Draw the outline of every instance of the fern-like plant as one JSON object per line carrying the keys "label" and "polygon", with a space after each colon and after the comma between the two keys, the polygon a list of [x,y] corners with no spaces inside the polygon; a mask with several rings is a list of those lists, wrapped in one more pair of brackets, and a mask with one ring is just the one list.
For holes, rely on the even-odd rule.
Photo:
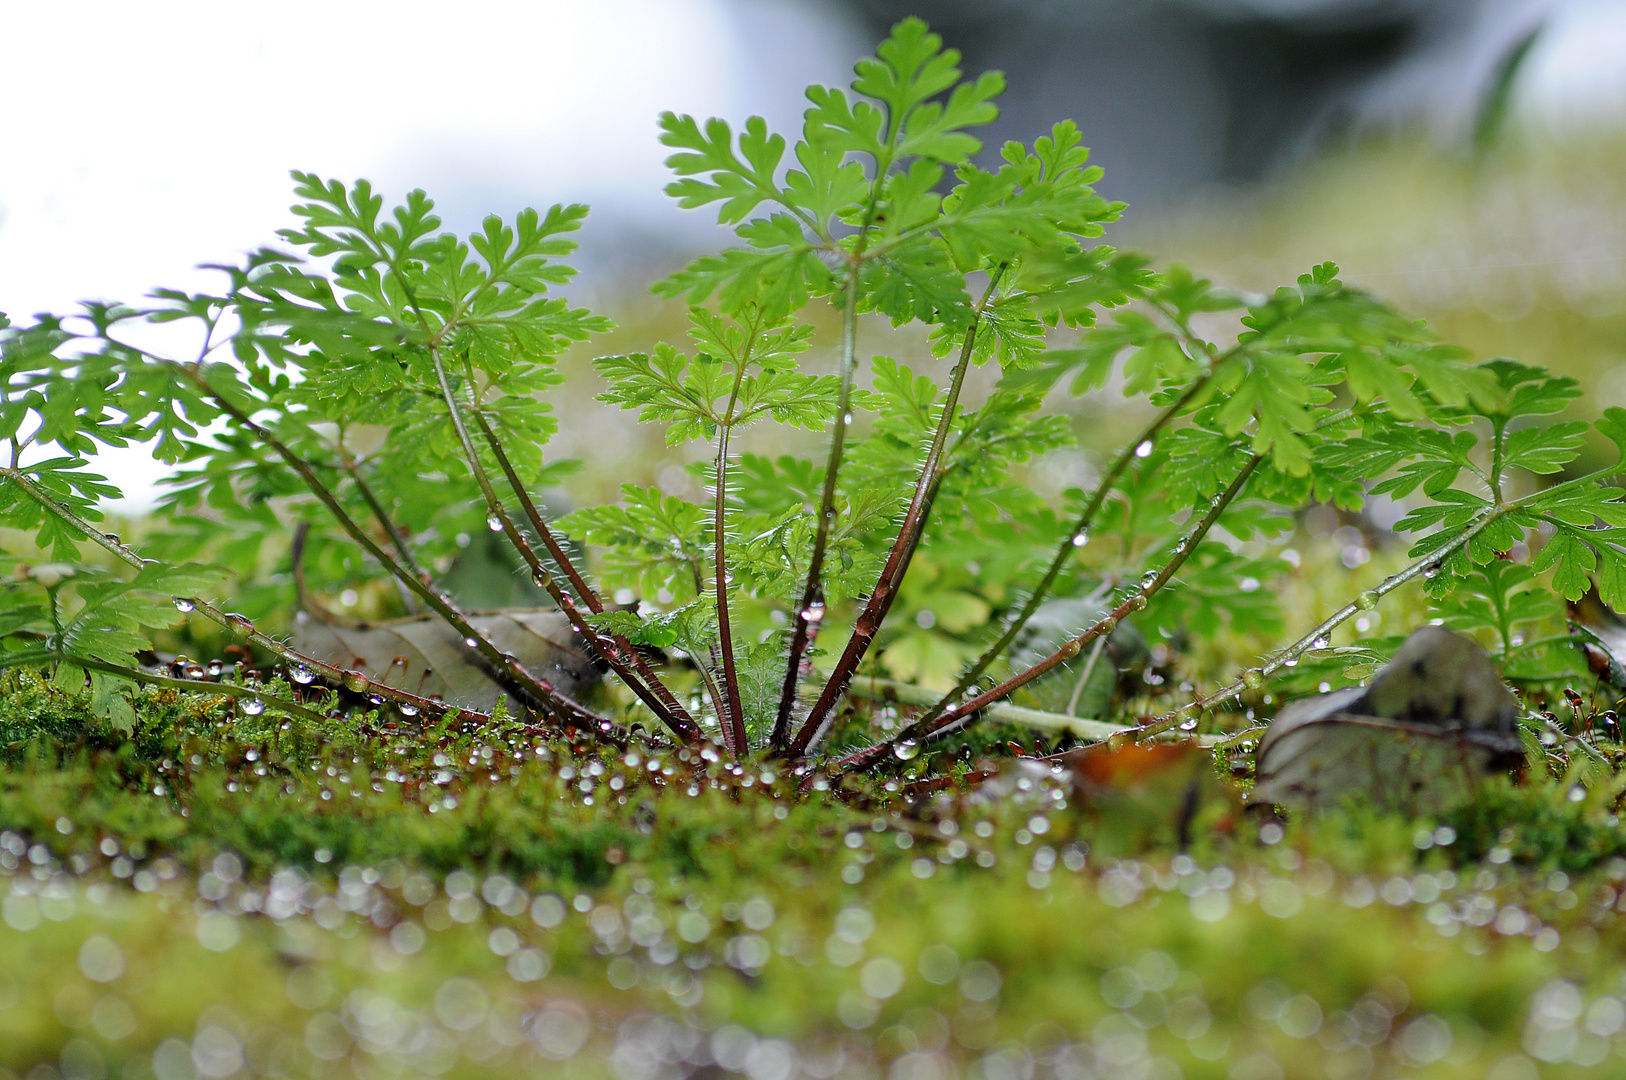
{"label": "fern-like plant", "polygon": [[[1558,619],[1552,590],[1575,599],[1596,579],[1605,601],[1626,606],[1625,513],[1603,471],[1540,487],[1579,456],[1585,425],[1541,422],[1575,397],[1574,383],[1505,360],[1477,365],[1322,264],[1270,296],[1246,296],[1098,242],[1125,207],[1094,192],[1100,176],[1071,121],[987,156],[974,132],[995,118],[1000,75],[962,81],[957,55],[915,19],[902,21],[846,88],[812,87],[799,137],[668,113],[660,123],[681,206],[713,208],[739,241],[656,284],[656,294],[689,306],[690,341],[597,360],[610,402],[664,428],[668,444],[706,443],[712,495],[699,503],[631,485],[620,502],[553,519],[536,494],[561,463],[545,459],[558,354],[610,324],[556,296],[585,206],[490,218],[468,238],[446,233],[422,191],[390,210],[372,189],[295,173],[299,226],[223,273],[218,293],[157,292],[146,306],[96,304],[5,330],[0,363],[0,509],[50,560],[12,555],[0,604],[1,666],[44,666],[118,724],[131,719],[121,694],[137,681],[244,698],[244,707],[310,713],[317,681],[391,703],[407,715],[486,717],[299,650],[255,624],[287,615],[294,585],[252,569],[295,570],[335,589],[390,579],[403,609],[444,621],[474,663],[545,722],[621,745],[634,737],[694,746],[715,738],[733,758],[767,753],[826,777],[874,767],[961,728],[1022,687],[1099,648],[1117,626],[1282,632],[1269,586],[1288,566],[1252,541],[1281,535],[1312,500],[1355,510],[1371,491],[1413,499],[1414,562],[1219,690],[1129,732],[1152,737],[1321,654],[1334,627],[1420,576],[1456,626],[1491,628],[1510,653],[1515,622]],[[460,537],[487,527],[504,537],[625,695],[578,701],[484,635],[440,581]],[[1084,488],[1049,503],[1021,481],[1031,462],[1074,441],[1067,423],[1041,406],[1115,385],[1150,418]],[[201,616],[280,663],[288,682],[262,686],[143,666],[148,630]],[[89,468],[97,448],[149,441],[176,472],[141,553],[95,528],[112,487]],[[881,669],[940,691],[885,738],[859,731],[833,749],[828,736],[856,676]],[[1100,611],[1022,666],[1008,659],[1031,619],[1052,596],[1092,596]],[[752,425],[788,425],[827,434],[818,459],[738,455],[738,434]],[[835,371],[808,370],[811,307],[830,304],[841,318]],[[924,326],[934,360],[918,371],[882,354],[882,318],[898,333]],[[196,351],[169,355],[137,345],[144,322],[192,326]],[[968,373],[990,363],[1001,369],[994,390],[968,405]],[[1597,426],[1626,451],[1626,413],[1613,410]],[[289,566],[289,537],[307,529],[304,564]],[[643,598],[636,608],[606,600],[622,589]],[[219,598],[236,578],[234,614]]]}

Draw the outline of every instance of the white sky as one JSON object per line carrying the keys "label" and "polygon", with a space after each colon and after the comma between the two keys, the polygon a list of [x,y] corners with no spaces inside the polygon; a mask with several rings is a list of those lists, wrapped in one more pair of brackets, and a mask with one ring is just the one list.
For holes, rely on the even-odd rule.
{"label": "white sky", "polygon": [[[54,2],[0,5],[0,307],[17,321],[34,312],[67,310],[79,299],[137,299],[156,286],[204,288],[213,283],[196,264],[234,261],[288,224],[291,167],[345,179],[367,176],[390,200],[417,186],[438,198],[449,226],[471,228],[482,213],[579,200],[610,211],[597,219],[667,237],[708,227],[700,215],[682,215],[660,191],[667,179],[655,119],[663,109],[740,119],[756,110],[783,128],[797,120],[806,83],[844,81],[862,45],[792,0],[465,0],[455,5],[409,0],[282,0],[270,5],[235,1]],[[127,493],[132,510],[149,504],[160,467],[139,451],[104,455],[100,464]],[[766,33],[795,44],[789,61],[781,45],[768,67],[754,38]]]}
{"label": "white sky", "polygon": [[[138,298],[153,286],[203,287],[196,263],[234,260],[287,224],[290,167],[342,178],[368,176],[389,198],[420,185],[438,198],[451,226],[469,228],[481,212],[582,199],[602,209],[597,221],[669,238],[704,231],[704,218],[677,214],[660,190],[666,180],[654,118],[664,109],[740,119],[757,110],[783,130],[799,115],[805,83],[845,81],[852,58],[873,45],[824,20],[819,0],[469,0],[453,5],[412,0],[280,0],[271,6],[232,0],[137,2],[20,2],[0,12],[0,308],[17,319],[42,310],[65,310],[81,298]],[[1626,1],[1575,0],[1565,4],[1531,60],[1521,93],[1541,123],[1626,106]],[[137,451],[105,456],[100,465],[127,493],[130,510],[149,504],[159,467]]]}

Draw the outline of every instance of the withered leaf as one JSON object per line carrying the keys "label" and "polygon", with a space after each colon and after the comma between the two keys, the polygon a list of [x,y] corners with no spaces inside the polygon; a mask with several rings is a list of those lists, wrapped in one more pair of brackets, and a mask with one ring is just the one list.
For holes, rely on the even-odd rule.
{"label": "withered leaf", "polygon": [[[311,658],[361,672],[374,681],[428,698],[438,698],[463,708],[488,711],[505,696],[511,713],[522,714],[521,706],[490,678],[475,650],[466,645],[455,629],[437,617],[423,616],[354,627],[338,625],[307,618],[295,626],[291,646]],[[528,672],[577,700],[600,681],[600,671],[561,611],[545,610],[508,610],[471,615],[469,621],[501,651],[513,655]]]}

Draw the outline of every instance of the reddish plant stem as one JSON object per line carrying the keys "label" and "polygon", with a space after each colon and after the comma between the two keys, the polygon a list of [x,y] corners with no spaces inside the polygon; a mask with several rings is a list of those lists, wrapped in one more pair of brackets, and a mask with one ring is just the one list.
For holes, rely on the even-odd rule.
{"label": "reddish plant stem", "polygon": [[1010,620],[1001,635],[961,677],[954,687],[949,691],[920,718],[922,722],[929,722],[951,707],[1005,651],[1043,602],[1077,547],[1077,538],[1087,532],[1105,501],[1135,457],[1137,448],[1151,440],[1191,402],[1212,377],[1210,372],[1196,379],[1177,401],[1161,412],[1136,439],[1126,445],[1098,484],[1076,522],[1059,544],[1046,572],[1015,617]]}
{"label": "reddish plant stem", "polygon": [[[488,505],[488,511],[496,517],[505,536],[520,554],[533,574],[539,579],[569,620],[574,630],[584,638],[592,649],[674,733],[688,741],[694,741],[699,736],[698,727],[686,725],[664,710],[659,701],[622,663],[613,645],[602,640],[597,630],[591,627],[569,596],[560,586],[507,513],[479,458],[438,350],[431,347],[430,354],[442,393],[469,467]],[[476,413],[480,412],[472,381],[466,381],[466,390]]]}
{"label": "reddish plant stem", "polygon": [[792,614],[792,636],[779,706],[768,742],[775,751],[783,750],[789,738],[791,715],[795,705],[801,665],[810,637],[810,625],[823,617],[822,569],[830,532],[835,516],[836,483],[847,431],[856,362],[856,343],[859,259],[856,254],[848,263],[848,275],[844,310],[841,378],[835,419],[806,581],[801,598]]}
{"label": "reddish plant stem", "polygon": [[[602,644],[597,629],[591,629],[546,568],[525,543],[515,542],[531,571],[574,624],[616,674],[647,705],[664,724],[690,741],[699,736],[699,727],[634,646],[622,635],[609,635],[609,645]],[[529,495],[473,395],[473,370],[465,358],[467,382],[473,416],[507,481],[531,523],[559,567],[566,573],[577,593],[595,615],[603,611],[602,602],[575,567]],[[638,674],[635,678],[625,670],[629,666]]]}
{"label": "reddish plant stem", "polygon": [[787,751],[792,760],[804,756],[826,733],[835,703],[840,699],[883,624],[923,535],[945,466],[944,450],[957,413],[959,398],[971,360],[982,317],[1007,267],[1001,266],[992,273],[967,329],[929,449],[921,466],[911,501],[878,579],[858,617],[846,647]]}
{"label": "reddish plant stem", "polygon": [[[360,680],[361,689],[396,703],[411,706],[428,716],[461,711],[478,720],[490,720],[489,715],[472,710],[461,710],[442,701],[424,697],[371,680],[360,673],[320,661],[293,650],[284,643],[256,629],[249,620],[239,615],[226,613],[202,597],[179,597],[198,614],[289,664],[303,667],[330,682],[352,687]],[[0,476],[14,483],[46,510],[124,563],[139,571],[147,562],[130,548],[104,534],[60,504],[23,473],[0,468]],[[627,733],[616,724],[608,732],[624,744]],[[597,735],[603,729],[590,728]]]}
{"label": "reddish plant stem", "polygon": [[[737,758],[750,750],[744,719],[742,701],[739,688],[728,606],[728,577],[726,563],[725,530],[727,459],[731,427],[726,422],[720,426],[716,461],[713,546],[714,550],[714,583],[718,624],[718,640],[723,670],[725,715],[719,717],[728,748]],[[729,413],[733,412],[733,403],[731,399]]]}
{"label": "reddish plant stem", "polygon": [[1145,608],[1148,600],[1166,585],[1199,545],[1227,507],[1235,500],[1257,468],[1267,459],[1265,454],[1254,454],[1226,489],[1214,498],[1193,531],[1180,541],[1166,564],[1147,582],[1139,586],[1106,616],[1037,663],[989,690],[947,711],[933,721],[912,723],[890,739],[838,760],[829,769],[835,776],[868,767],[890,755],[898,742],[926,739],[941,734],[985,708],[1079,654],[1084,646],[1115,629],[1121,619]]}
{"label": "reddish plant stem", "polygon": [[1506,510],[1499,507],[1486,514],[1446,545],[1388,578],[1343,606],[1305,635],[1258,666],[1250,669],[1231,684],[1131,730],[1129,734],[1138,739],[1156,735],[1223,702],[1237,697],[1314,648],[1336,628],[1360,611],[1374,607],[1382,597],[1425,574],[1467,543]]}
{"label": "reddish plant stem", "polygon": [[331,491],[322,483],[312,466],[210,385],[196,365],[169,362],[205,393],[221,410],[272,448],[301,478],[344,529],[369,554],[466,639],[474,642],[473,651],[483,659],[501,684],[566,721],[608,732],[615,726],[613,722],[541,682],[512,657],[502,653],[441,594],[412,575],[373,540],[348,513]]}

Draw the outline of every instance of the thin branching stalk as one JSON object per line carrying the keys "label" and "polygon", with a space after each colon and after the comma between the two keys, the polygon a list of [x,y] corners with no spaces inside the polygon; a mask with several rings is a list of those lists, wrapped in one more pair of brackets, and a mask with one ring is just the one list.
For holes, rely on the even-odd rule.
{"label": "thin branching stalk", "polygon": [[921,719],[928,723],[950,708],[1005,651],[1040,607],[1090,528],[1101,508],[1135,458],[1139,447],[1155,440],[1164,427],[1177,417],[1207,384],[1212,376],[1211,369],[1189,385],[1177,401],[1161,412],[1138,436],[1124,447],[1097,485],[1075,523],[1059,543],[1047,570],[1016,615],[1008,621],[1000,637],[984,651],[950,691],[943,695]]}
{"label": "thin branching stalk", "polygon": [[[535,531],[539,535],[556,565],[564,572],[578,595],[593,614],[601,614],[604,609],[602,601],[580,573],[531,497],[476,400],[471,401],[471,412],[482,436]],[[610,639],[621,663],[631,667],[659,704],[650,706],[662,723],[669,723],[668,716],[697,733],[699,727],[642,655],[623,635],[612,635]],[[574,606],[557,584],[550,572],[538,563],[530,568],[558,606],[569,614]],[[465,356],[465,374],[472,400],[474,382],[472,367]],[[638,694],[637,680],[625,679],[617,669],[616,675]],[[577,616],[572,621],[586,622]]]}
{"label": "thin branching stalk", "polygon": [[[508,514],[479,457],[438,349],[432,347],[429,352],[442,394],[467,463],[488,506],[488,512],[495,517],[505,536],[525,560],[531,572],[542,581],[566,615],[575,631],[583,636],[589,645],[674,733],[687,740],[692,740],[698,733],[661,708],[658,699],[621,662],[615,649],[606,647],[543,564],[530,544]],[[471,384],[468,389],[472,398],[473,388]]]}
{"label": "thin branching stalk", "polygon": [[1233,683],[1134,729],[1133,734],[1136,738],[1150,737],[1175,726],[1263,684],[1266,679],[1312,650],[1323,647],[1332,632],[1340,625],[1361,611],[1372,610],[1383,597],[1404,585],[1428,574],[1505,512],[1507,508],[1495,508],[1478,518],[1449,543],[1389,577],[1344,605],[1293,644],[1273,654],[1263,664],[1247,670]]}
{"label": "thin branching stalk", "polygon": [[837,481],[848,425],[856,363],[857,308],[860,264],[856,255],[849,260],[847,285],[844,294],[844,311],[841,356],[841,375],[835,419],[806,581],[802,595],[792,615],[792,634],[781,698],[769,742],[776,751],[784,749],[790,737],[790,724],[801,674],[801,666],[809,641],[810,626],[824,617],[822,569],[830,532],[834,522]]}
{"label": "thin branching stalk", "polygon": [[[343,470],[347,474],[385,532],[404,567],[427,584],[432,582],[432,578],[417,561],[406,541],[374,492],[361,475],[358,465],[340,443],[339,453]],[[394,584],[407,611],[415,615],[419,610],[415,597],[398,579]]]}
{"label": "thin branching stalk", "polygon": [[[203,598],[193,596],[177,598],[199,615],[268,652],[296,669],[302,667],[325,680],[411,707],[426,715],[458,711],[457,707],[435,699],[427,698],[372,681],[359,672],[338,667],[301,654],[277,639],[258,630],[243,616],[227,613]],[[40,506],[120,561],[139,571],[148,562],[126,545],[103,533],[59,503],[24,474],[12,469],[0,469],[0,477],[14,483]],[[475,719],[489,720],[489,715],[471,710],[462,710]]]}
{"label": "thin branching stalk", "polygon": [[993,297],[1007,266],[1002,265],[990,274],[984,293],[973,309],[933,437],[919,471],[911,501],[878,578],[856,621],[847,645],[787,751],[792,759],[802,757],[821,740],[828,728],[836,702],[842,697],[884,622],[930,518],[931,509],[945,466],[944,451],[955,419],[966,373],[971,365],[977,334],[982,324],[982,316]]}
{"label": "thin branching stalk", "polygon": [[286,715],[298,717],[314,724],[324,725],[328,723],[327,717],[298,703],[264,693],[261,688],[160,675],[134,668],[130,668],[89,657],[53,654],[59,662],[116,676],[135,682],[187,692],[197,692],[239,699],[245,698],[261,702],[266,709]]}
{"label": "thin branching stalk", "polygon": [[390,573],[409,587],[429,607],[462,635],[506,688],[564,720],[597,732],[609,732],[615,724],[534,677],[518,660],[501,652],[444,596],[415,577],[367,534],[317,475],[313,467],[209,384],[196,366],[162,360],[176,368],[214,401],[219,408],[273,449],[299,476],[350,536]]}
{"label": "thin branching stalk", "polygon": [[761,322],[760,311],[735,360],[734,378],[727,405],[718,422],[718,444],[714,467],[713,570],[719,648],[727,713],[720,711],[719,720],[727,747],[737,758],[750,750],[738,680],[727,594],[729,581],[726,557],[726,505],[729,444],[737,406],[751,352]]}
{"label": "thin branching stalk", "polygon": [[342,467],[371,511],[390,541],[401,564],[410,572],[427,584],[434,579],[418,562],[410,547],[380,500],[362,476],[358,464],[341,446],[339,450]]}
{"label": "thin branching stalk", "polygon": [[1227,488],[1213,499],[1191,533],[1181,539],[1163,567],[1145,580],[1106,616],[1037,663],[987,691],[943,713],[931,723],[912,722],[893,737],[833,763],[829,771],[836,775],[867,767],[891,755],[900,742],[924,740],[944,734],[972,718],[986,706],[1000,700],[1079,654],[1083,647],[1113,631],[1121,620],[1145,608],[1150,598],[1162,590],[1195,551],[1224,511],[1235,500],[1267,455],[1253,454]]}
{"label": "thin branching stalk", "polygon": [[[591,626],[508,514],[478,456],[437,349],[431,351],[437,377],[471,472],[487,502],[488,512],[497,519],[504,534],[523,559],[534,579],[545,589],[593,651],[669,729],[689,742],[699,737],[699,728],[663,686],[658,693],[628,669],[628,657],[642,659],[624,638],[606,636]],[[510,484],[517,492],[523,490],[495,435],[483,417],[474,388],[473,374],[465,357],[466,373],[465,387],[471,411],[509,476]]]}
{"label": "thin branching stalk", "polygon": [[[718,643],[720,652],[726,710],[719,718],[729,750],[738,758],[750,750],[739,687],[728,605],[728,574],[726,561],[725,526],[729,437],[731,429],[726,415],[725,423],[720,426],[715,467],[715,490],[713,527],[714,583],[718,624]],[[728,412],[734,411],[732,400]]]}

